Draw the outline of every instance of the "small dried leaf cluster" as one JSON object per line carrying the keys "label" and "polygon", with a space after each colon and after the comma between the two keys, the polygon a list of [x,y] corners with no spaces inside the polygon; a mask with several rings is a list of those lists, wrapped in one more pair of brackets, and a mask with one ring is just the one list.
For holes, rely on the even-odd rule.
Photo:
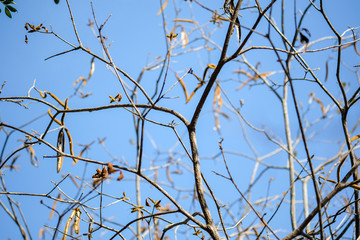
{"label": "small dried leaf cluster", "polygon": [[95,186],[102,182],[105,179],[110,177],[110,175],[114,173],[119,171],[120,173],[116,180],[119,181],[121,181],[124,177],[124,176],[123,172],[119,169],[114,169],[114,167],[112,163],[110,162],[106,165],[108,166],[103,167],[103,169],[96,169],[96,172],[92,177],[94,181],[93,182],[93,186]]}

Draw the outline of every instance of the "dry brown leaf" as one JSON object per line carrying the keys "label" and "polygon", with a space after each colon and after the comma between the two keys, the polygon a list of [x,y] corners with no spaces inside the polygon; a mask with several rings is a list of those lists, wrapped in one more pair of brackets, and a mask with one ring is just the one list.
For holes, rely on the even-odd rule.
{"label": "dry brown leaf", "polygon": [[108,169],[108,173],[111,174],[116,172],[120,170],[118,170],[113,168],[113,165],[110,161],[107,165]]}
{"label": "dry brown leaf", "polygon": [[120,173],[120,174],[118,178],[117,177],[117,181],[121,181],[124,177],[124,175],[122,171],[120,170],[119,169]]}

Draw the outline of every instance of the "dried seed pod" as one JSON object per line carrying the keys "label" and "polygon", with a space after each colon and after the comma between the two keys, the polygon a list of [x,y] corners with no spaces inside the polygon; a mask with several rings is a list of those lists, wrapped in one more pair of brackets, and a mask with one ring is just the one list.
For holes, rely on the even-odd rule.
{"label": "dried seed pod", "polygon": [[75,208],[69,217],[66,223],[64,233],[62,240],[66,240],[66,239],[69,229],[71,222],[75,215],[76,215],[78,211],[77,209],[79,208]]}
{"label": "dried seed pod", "polygon": [[[65,138],[63,128],[59,131],[59,132],[57,140],[57,150],[61,152],[64,152],[65,148]],[[63,158],[62,154],[58,152],[57,155],[57,172],[59,173],[62,167],[63,162]]]}
{"label": "dried seed pod", "polygon": [[81,210],[79,208],[75,208],[76,212],[74,222],[74,229],[76,234],[79,234],[80,230],[79,226],[80,222]]}

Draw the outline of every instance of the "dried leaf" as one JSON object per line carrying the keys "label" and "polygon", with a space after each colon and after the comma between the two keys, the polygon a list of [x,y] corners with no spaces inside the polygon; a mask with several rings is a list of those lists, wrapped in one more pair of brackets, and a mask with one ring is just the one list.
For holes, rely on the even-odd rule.
{"label": "dried leaf", "polygon": [[119,169],[120,173],[120,174],[118,178],[117,177],[117,181],[121,181],[124,177],[124,175],[122,171],[120,170]]}
{"label": "dried leaf", "polygon": [[116,172],[120,170],[118,170],[113,168],[113,165],[110,161],[107,165],[108,169],[108,173],[111,174]]}
{"label": "dried leaf", "polygon": [[165,0],[165,1],[161,8],[158,12],[157,15],[161,14],[162,12],[165,8],[167,6],[168,0]]}
{"label": "dried leaf", "polygon": [[102,173],[103,178],[107,178],[108,176],[108,172],[107,167],[104,167]]}

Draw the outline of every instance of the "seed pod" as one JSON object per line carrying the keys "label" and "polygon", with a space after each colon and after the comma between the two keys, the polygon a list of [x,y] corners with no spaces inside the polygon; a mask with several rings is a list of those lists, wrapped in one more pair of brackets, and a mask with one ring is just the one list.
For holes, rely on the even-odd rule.
{"label": "seed pod", "polygon": [[[57,150],[61,152],[64,152],[65,148],[65,138],[63,128],[59,131],[59,132],[57,140]],[[59,173],[62,167],[63,161],[63,156],[58,151],[57,156],[57,172]]]}
{"label": "seed pod", "polygon": [[64,233],[62,240],[66,240],[66,239],[69,229],[71,222],[75,215],[76,215],[77,211],[78,208],[75,208],[69,217],[66,223]]}
{"label": "seed pod", "polygon": [[81,210],[79,208],[75,208],[76,212],[74,220],[74,229],[76,234],[79,234],[80,229],[79,226],[80,222]]}

